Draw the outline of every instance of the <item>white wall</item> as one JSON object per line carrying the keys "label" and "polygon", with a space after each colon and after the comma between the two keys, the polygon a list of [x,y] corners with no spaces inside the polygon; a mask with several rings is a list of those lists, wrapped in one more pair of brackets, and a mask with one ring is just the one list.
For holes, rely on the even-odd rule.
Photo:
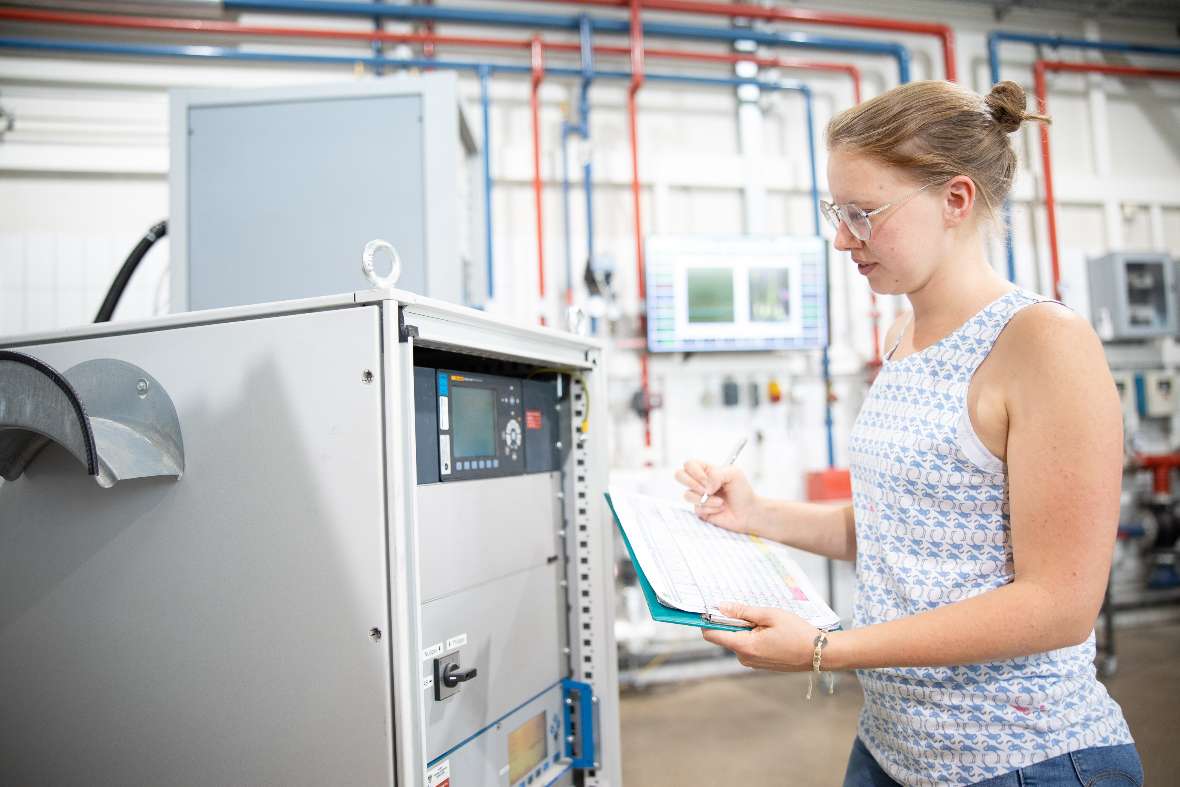
{"label": "white wall", "polygon": [[[0,48],[0,105],[16,116],[16,128],[0,140],[0,336],[90,321],[121,260],[150,225],[167,214],[168,87],[286,84],[355,79],[353,69],[27,54]],[[1052,139],[1068,300],[1084,305],[1083,258],[1117,246],[1180,251],[1180,85],[1051,74]],[[761,150],[744,155],[740,148],[736,100],[729,89],[671,87],[652,83],[639,94],[644,230],[661,234],[740,233],[759,223],[765,232],[811,233],[802,99],[787,92],[762,97]],[[627,406],[639,383],[634,337],[617,335],[611,366],[615,466],[662,468],[690,455],[718,456],[731,435],[757,427],[766,435],[762,449],[742,457],[748,468],[784,494],[799,494],[802,472],[827,464],[817,357],[813,354],[652,360],[652,379],[666,406],[653,417],[653,448],[643,449],[641,423]],[[577,95],[572,80],[547,80],[541,92],[547,300],[538,301],[528,91],[524,80],[495,78],[492,120],[497,296],[491,310],[530,321],[545,312],[551,323],[560,322],[564,259],[560,181],[560,120]],[[592,140],[585,150],[595,163],[596,246],[616,259],[625,334],[633,329],[637,310],[625,86],[603,83],[592,89]],[[844,462],[842,444],[865,388],[860,370],[871,353],[868,290],[842,255],[835,254],[832,275],[837,462]],[[1022,160],[1013,215],[1020,284],[1048,291],[1048,255],[1035,127],[1014,137]],[[957,3],[912,2],[890,6],[911,20],[945,20],[957,30],[959,72],[975,90],[988,88],[985,34],[996,26],[988,10]],[[1152,24],[1092,22],[1068,15],[1012,12],[1004,29],[1123,40],[1159,41]],[[116,316],[137,318],[167,310],[167,241],[153,250]],[[800,32],[844,38],[893,39],[912,47],[915,78],[942,77],[941,52],[932,37],[800,26]],[[73,39],[225,44],[230,41],[7,24],[3,35]],[[721,408],[719,388],[726,373],[744,384],[777,378],[792,395],[784,404]],[[799,73],[815,90],[817,130],[853,100],[849,80],[840,74]],[[888,58],[784,51],[784,56],[853,62],[863,70],[866,98],[897,84],[896,66]],[[365,54],[365,44],[242,43],[244,49]],[[1031,87],[1032,48],[1005,45],[1003,75]],[[367,21],[242,15],[240,22],[366,29]],[[572,238],[576,261],[585,249],[583,206],[575,168]],[[1176,66],[1171,60],[1084,55],[1066,49],[1060,57]],[[464,76],[463,90],[475,129],[479,128],[478,83]],[[824,7],[879,16],[880,3],[840,3]],[[520,37],[531,31],[451,29],[442,31]],[[747,216],[746,195],[765,192],[764,209]],[[487,5],[534,11],[558,10],[507,1]],[[649,70],[684,71],[682,64],[650,60]],[[888,298],[880,305],[887,321],[899,304]],[[1004,255],[996,245],[992,260],[1002,268]],[[604,67],[626,68],[626,61],[608,61]]]}

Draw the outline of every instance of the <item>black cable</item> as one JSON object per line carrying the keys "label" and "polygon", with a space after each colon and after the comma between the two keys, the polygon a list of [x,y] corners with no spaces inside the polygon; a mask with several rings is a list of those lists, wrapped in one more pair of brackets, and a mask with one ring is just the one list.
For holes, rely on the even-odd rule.
{"label": "black cable", "polygon": [[112,283],[94,321],[94,323],[109,322],[133,274],[144,257],[156,242],[167,234],[167,220],[163,220],[150,228],[129,255]]}

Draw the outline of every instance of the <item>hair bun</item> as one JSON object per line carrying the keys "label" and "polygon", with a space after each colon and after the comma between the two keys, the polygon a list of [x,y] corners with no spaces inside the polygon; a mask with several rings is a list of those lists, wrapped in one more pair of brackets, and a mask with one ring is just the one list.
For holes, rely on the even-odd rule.
{"label": "hair bun", "polygon": [[1026,115],[1025,109],[1027,100],[1025,91],[1018,83],[1006,79],[994,85],[984,100],[986,106],[991,116],[1003,131],[1010,134],[1016,131],[1024,120],[1030,116]]}

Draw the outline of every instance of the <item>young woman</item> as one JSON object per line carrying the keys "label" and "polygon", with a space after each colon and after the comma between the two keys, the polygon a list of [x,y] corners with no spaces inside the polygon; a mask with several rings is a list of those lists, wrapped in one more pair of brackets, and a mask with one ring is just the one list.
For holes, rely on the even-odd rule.
{"label": "young woman", "polygon": [[1015,287],[994,271],[985,258],[985,232],[1010,189],[1017,162],[1008,138],[1028,118],[1024,91],[1013,82],[998,83],[985,98],[950,83],[932,81],[906,84],[838,115],[827,128],[831,201],[821,206],[837,232],[835,246],[850,256],[875,293],[906,295],[911,307],[887,333],[885,362],[863,405],[848,442],[854,502],[844,509],[757,497],[739,470],[691,461],[677,475],[692,503],[709,494],[697,514],[718,526],[752,533],[831,558],[856,561],[858,587],[853,628],[823,638],[805,621],[783,610],[731,606],[722,611],[755,624],[751,632],[706,631],[705,638],[734,651],[746,666],[784,671],[857,669],[865,700],[844,783],[848,785],[938,784],[1036,785],[1142,784],[1142,768],[1121,710],[1095,677],[1093,626],[1105,592],[1118,518],[1123,447],[1120,405],[1100,342],[1085,320],[1065,307]]}

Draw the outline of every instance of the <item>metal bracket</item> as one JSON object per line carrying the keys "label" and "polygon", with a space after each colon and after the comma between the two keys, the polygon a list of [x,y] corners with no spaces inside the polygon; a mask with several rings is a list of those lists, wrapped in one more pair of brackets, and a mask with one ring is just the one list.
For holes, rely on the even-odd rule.
{"label": "metal bracket", "polygon": [[0,477],[14,482],[49,442],[58,443],[81,463],[101,487],[108,488],[121,480],[159,476],[182,477],[184,466],[184,451],[179,421],[173,403],[161,384],[139,367],[114,359],[99,359],[83,362],[62,373],[30,355],[0,350]]}
{"label": "metal bracket", "polygon": [[[593,688],[590,684],[566,678],[562,680],[563,702],[566,737],[566,756],[571,759],[571,766],[580,769],[593,769],[598,767],[596,760],[596,748],[594,702]],[[573,718],[576,705],[577,719]]]}
{"label": "metal bracket", "polygon": [[400,343],[407,343],[411,338],[416,339],[420,336],[418,328],[405,322],[405,306],[398,306],[399,340]]}

